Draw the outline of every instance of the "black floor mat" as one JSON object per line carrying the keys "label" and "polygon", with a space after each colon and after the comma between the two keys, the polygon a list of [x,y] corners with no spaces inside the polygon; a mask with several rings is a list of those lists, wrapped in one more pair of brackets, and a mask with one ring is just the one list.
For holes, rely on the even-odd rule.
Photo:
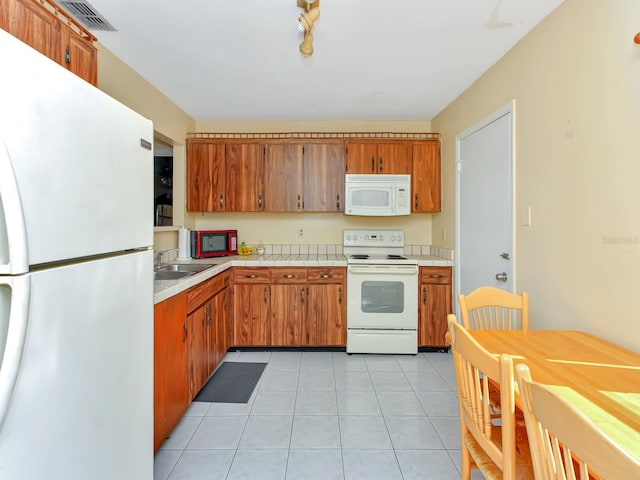
{"label": "black floor mat", "polygon": [[214,374],[202,388],[193,401],[208,402],[235,403],[247,403],[267,364],[265,363],[241,362],[223,362]]}

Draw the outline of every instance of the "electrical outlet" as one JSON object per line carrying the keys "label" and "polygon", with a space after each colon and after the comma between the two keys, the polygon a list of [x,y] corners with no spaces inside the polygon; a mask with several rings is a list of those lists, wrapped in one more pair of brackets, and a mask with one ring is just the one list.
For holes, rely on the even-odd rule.
{"label": "electrical outlet", "polygon": [[299,228],[298,231],[298,238],[303,238],[304,236],[304,232],[303,228]]}

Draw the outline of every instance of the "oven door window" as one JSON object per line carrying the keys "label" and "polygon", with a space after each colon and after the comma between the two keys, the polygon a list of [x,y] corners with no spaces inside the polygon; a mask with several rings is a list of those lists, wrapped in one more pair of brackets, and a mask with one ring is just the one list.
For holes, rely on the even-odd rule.
{"label": "oven door window", "polygon": [[363,313],[387,314],[390,313],[402,313],[404,310],[404,282],[398,281],[363,281],[361,284],[361,309]]}

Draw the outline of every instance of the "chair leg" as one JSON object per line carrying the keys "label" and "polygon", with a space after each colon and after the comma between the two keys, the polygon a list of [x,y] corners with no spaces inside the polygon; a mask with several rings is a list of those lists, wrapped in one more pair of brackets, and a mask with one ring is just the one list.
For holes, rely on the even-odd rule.
{"label": "chair leg", "polygon": [[470,480],[471,476],[472,460],[469,452],[464,441],[462,441],[461,450],[461,480]]}

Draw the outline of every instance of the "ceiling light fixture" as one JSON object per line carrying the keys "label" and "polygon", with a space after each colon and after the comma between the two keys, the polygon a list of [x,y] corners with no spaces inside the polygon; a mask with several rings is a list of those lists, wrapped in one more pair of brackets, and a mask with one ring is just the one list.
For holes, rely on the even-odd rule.
{"label": "ceiling light fixture", "polygon": [[313,25],[320,15],[319,6],[319,0],[297,0],[297,6],[306,10],[298,17],[298,29],[304,33],[304,38],[299,47],[302,56],[306,58],[310,57],[313,53],[313,36],[311,32]]}

